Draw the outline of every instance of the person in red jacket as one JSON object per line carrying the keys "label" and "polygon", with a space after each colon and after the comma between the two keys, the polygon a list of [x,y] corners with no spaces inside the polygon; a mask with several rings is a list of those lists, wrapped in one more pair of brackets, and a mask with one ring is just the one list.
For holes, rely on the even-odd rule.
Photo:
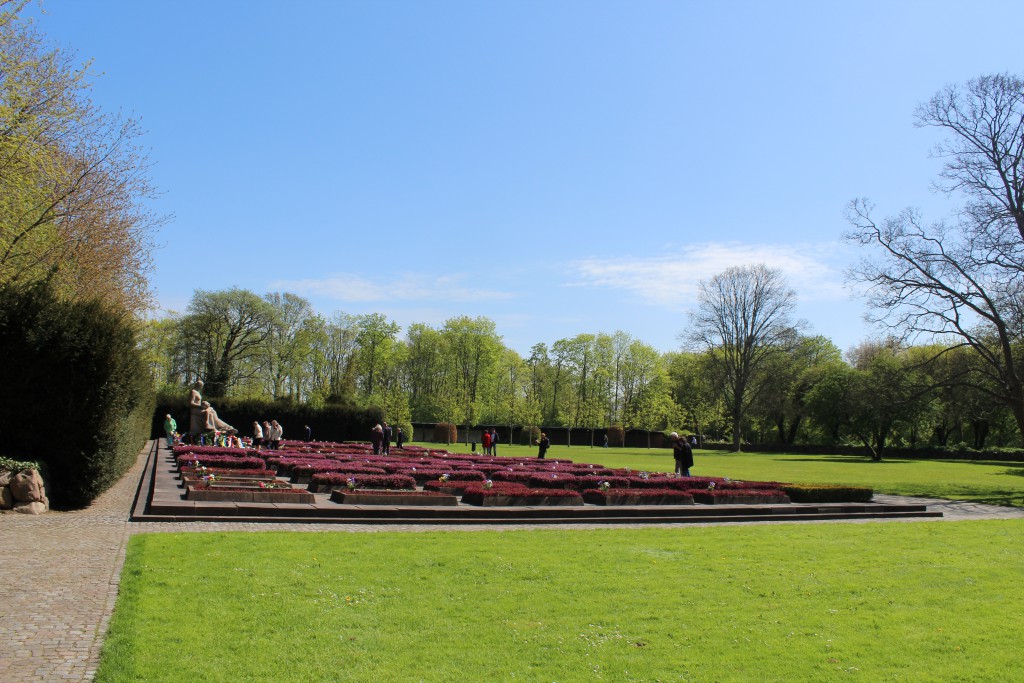
{"label": "person in red jacket", "polygon": [[491,436],[490,431],[486,429],[482,431],[481,441],[482,439],[483,452],[486,456],[491,454]]}

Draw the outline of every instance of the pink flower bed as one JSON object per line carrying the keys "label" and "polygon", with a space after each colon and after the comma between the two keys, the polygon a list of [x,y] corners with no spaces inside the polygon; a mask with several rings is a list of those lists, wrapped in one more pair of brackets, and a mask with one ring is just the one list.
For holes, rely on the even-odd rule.
{"label": "pink flower bed", "polygon": [[349,476],[343,473],[314,473],[307,489],[316,492],[323,492],[340,487],[348,487],[349,479],[354,480],[354,488],[391,489],[415,489],[416,483],[412,477],[401,475],[376,474]]}
{"label": "pink flower bed", "polygon": [[180,459],[180,456],[186,454],[193,454],[211,456],[220,455],[238,457],[244,457],[249,453],[248,449],[242,448],[230,448],[215,446],[179,445],[173,447],[172,451],[176,458]]}
{"label": "pink flower bed", "polygon": [[576,484],[577,490],[584,491],[590,489],[597,489],[602,482],[607,482],[612,489],[625,489],[629,487],[629,478],[624,476],[598,476],[589,475],[585,476],[580,476],[576,477]]}
{"label": "pink flower bed", "polygon": [[352,464],[352,463],[329,461],[312,463],[308,462],[294,465],[291,469],[292,476],[299,477],[309,477],[315,474],[332,472],[352,474],[378,474],[383,475],[388,473],[383,468]]}
{"label": "pink flower bed", "polygon": [[712,490],[705,489],[689,491],[696,503],[709,504],[763,504],[790,503],[789,499],[783,491],[768,489],[742,489],[724,490],[716,488]]}
{"label": "pink flower bed", "polygon": [[210,474],[231,476],[235,477],[254,476],[270,476],[274,473],[270,470],[260,469],[247,469],[225,468],[210,467],[197,469],[192,467],[181,467],[180,472],[183,476],[187,475]]}
{"label": "pink flower bed", "polygon": [[437,480],[444,475],[448,475],[448,481],[483,482],[486,478],[483,472],[471,470],[439,469],[424,469],[416,468],[415,470],[411,469],[397,470],[395,473],[413,477],[418,483],[423,484],[433,480]]}
{"label": "pink flower bed", "polygon": [[602,505],[632,505],[636,504],[679,505],[693,505],[694,497],[688,493],[673,489],[611,489],[606,491],[591,489],[583,492],[583,498],[586,503]]}
{"label": "pink flower bed", "polygon": [[477,505],[523,505],[566,504],[572,505],[583,504],[582,495],[578,492],[564,489],[532,488],[524,485],[507,482],[493,482],[492,488],[487,488],[483,485],[476,485],[467,487],[462,496],[462,503]]}
{"label": "pink flower bed", "polygon": [[446,482],[442,482],[435,479],[428,481],[423,484],[424,491],[432,491],[462,494],[466,489],[474,486],[478,486],[481,482],[473,481],[461,481],[451,480]]}
{"label": "pink flower bed", "polygon": [[259,457],[234,457],[223,455],[211,455],[192,452],[188,454],[177,457],[178,468],[191,466],[197,462],[201,466],[238,469],[261,470],[265,469],[265,462]]}

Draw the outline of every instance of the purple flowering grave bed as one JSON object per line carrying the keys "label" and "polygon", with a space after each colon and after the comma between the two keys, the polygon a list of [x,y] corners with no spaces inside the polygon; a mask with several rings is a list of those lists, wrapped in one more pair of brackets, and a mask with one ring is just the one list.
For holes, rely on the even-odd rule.
{"label": "purple flowering grave bed", "polygon": [[330,500],[336,503],[350,505],[437,506],[455,506],[459,503],[457,496],[435,491],[401,491],[336,489],[332,492]]}
{"label": "purple flowering grave bed", "polygon": [[193,501],[216,502],[288,503],[312,504],[316,502],[315,495],[303,489],[281,488],[242,487],[188,486],[186,492],[186,500]]}
{"label": "purple flowering grave bed", "polygon": [[583,492],[584,503],[598,505],[694,505],[694,497],[688,493],[671,489],[610,489],[606,490],[590,489]]}

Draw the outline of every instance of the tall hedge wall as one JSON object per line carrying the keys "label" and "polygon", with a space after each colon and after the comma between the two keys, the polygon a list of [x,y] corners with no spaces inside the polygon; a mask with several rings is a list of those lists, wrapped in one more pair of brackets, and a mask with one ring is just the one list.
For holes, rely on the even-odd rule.
{"label": "tall hedge wall", "polygon": [[[236,428],[241,436],[252,436],[252,421],[276,420],[283,426],[285,439],[301,439],[305,438],[304,425],[310,425],[314,439],[318,441],[369,441],[371,428],[382,421],[382,411],[377,407],[366,408],[338,405],[328,405],[322,408],[314,408],[301,404],[247,400],[212,399],[211,403],[217,412],[219,418]],[[187,403],[188,388],[182,388],[180,398],[161,395],[153,415],[150,429],[153,438],[164,437],[163,426],[166,414],[171,414],[177,423],[179,433],[187,433],[189,425],[189,413]]]}
{"label": "tall hedge wall", "polygon": [[28,289],[0,288],[0,357],[4,362],[3,389],[0,395],[0,455],[41,462],[48,487],[48,495],[54,508],[85,506],[113,484],[133,465],[148,435],[154,400],[149,379],[137,348],[131,319],[99,302],[61,302],[44,283]]}

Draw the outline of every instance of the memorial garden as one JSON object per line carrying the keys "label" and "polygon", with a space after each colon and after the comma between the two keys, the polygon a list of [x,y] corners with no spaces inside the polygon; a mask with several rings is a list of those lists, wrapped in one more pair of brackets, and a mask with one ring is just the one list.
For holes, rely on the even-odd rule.
{"label": "memorial garden", "polygon": [[[776,44],[731,72],[695,73],[678,34],[656,32],[693,23],[692,39],[742,28],[726,8],[719,33],[702,28],[717,9],[664,5],[598,4],[582,19],[573,3],[415,4],[307,3],[298,11],[266,3],[208,3],[198,20],[165,3],[85,3],[47,2],[0,0],[0,529],[7,589],[0,629],[0,681],[394,681],[993,682],[1020,680],[1024,596],[1024,78],[990,69],[968,79],[964,48],[951,86],[911,71],[883,104],[925,87],[911,120],[932,150],[930,178],[946,217],[857,200],[823,209],[817,202],[839,190],[815,184],[832,175],[859,191],[908,193],[913,183],[884,174],[911,156],[903,128],[857,130],[885,106],[869,98],[879,73],[858,73],[848,51],[811,60],[757,93]],[[830,319],[841,288],[862,297],[871,332],[842,344],[854,316],[817,332],[801,318],[809,309]],[[78,55],[63,39],[90,25],[126,64],[107,66]],[[837,90],[795,103],[806,83],[838,82],[815,67],[840,62],[858,101]],[[140,101],[148,126],[103,86],[95,86],[104,67]],[[772,30],[758,29],[724,50],[741,56]],[[908,33],[893,31],[904,54],[925,54]],[[841,23],[831,22],[803,33],[832,36]],[[682,118],[670,128],[653,125],[666,111]],[[653,345],[636,331],[673,336]]]}

